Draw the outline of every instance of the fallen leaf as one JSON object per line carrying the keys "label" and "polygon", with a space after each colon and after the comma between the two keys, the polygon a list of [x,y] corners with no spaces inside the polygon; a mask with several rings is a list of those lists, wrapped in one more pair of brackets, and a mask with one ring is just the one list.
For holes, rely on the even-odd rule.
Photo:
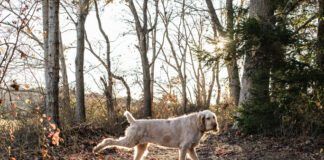
{"label": "fallen leaf", "polygon": [[18,91],[20,86],[19,87],[19,83],[18,85],[14,80],[14,83],[9,86],[13,88],[14,88],[15,91]]}
{"label": "fallen leaf", "polygon": [[27,84],[24,84],[24,89],[27,90],[31,87]]}
{"label": "fallen leaf", "polygon": [[27,104],[31,104],[31,100],[29,99],[25,99],[25,103]]}

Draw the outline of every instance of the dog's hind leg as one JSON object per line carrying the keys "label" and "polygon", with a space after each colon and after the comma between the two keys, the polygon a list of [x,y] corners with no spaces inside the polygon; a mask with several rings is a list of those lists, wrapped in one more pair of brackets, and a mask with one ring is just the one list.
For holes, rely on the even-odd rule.
{"label": "dog's hind leg", "polygon": [[148,144],[146,143],[144,144],[138,144],[135,148],[134,160],[142,160],[143,156],[147,150]]}
{"label": "dog's hind leg", "polygon": [[111,144],[109,142],[113,140],[112,138],[107,138],[103,140],[97,145],[93,148],[93,153],[95,153],[99,152],[103,150],[107,147],[109,147],[107,146]]}
{"label": "dog's hind leg", "polygon": [[107,138],[105,139],[96,146],[94,147],[93,152],[95,153],[99,152],[103,150],[109,146],[118,146],[122,147],[131,148],[135,147],[136,145],[135,141],[131,138],[127,137],[122,137],[117,140],[111,138]]}
{"label": "dog's hind leg", "polygon": [[113,139],[109,141],[109,145],[122,147],[131,148],[135,147],[138,143],[139,142],[135,142],[134,138],[130,137],[125,136],[127,137],[122,137],[117,140]]}

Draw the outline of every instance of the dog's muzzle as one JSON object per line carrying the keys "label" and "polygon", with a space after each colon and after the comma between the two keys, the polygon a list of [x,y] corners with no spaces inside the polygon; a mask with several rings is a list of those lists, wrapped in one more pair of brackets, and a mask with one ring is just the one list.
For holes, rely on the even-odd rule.
{"label": "dog's muzzle", "polygon": [[213,130],[217,132],[219,132],[219,128],[217,124],[215,124],[217,123],[213,124]]}

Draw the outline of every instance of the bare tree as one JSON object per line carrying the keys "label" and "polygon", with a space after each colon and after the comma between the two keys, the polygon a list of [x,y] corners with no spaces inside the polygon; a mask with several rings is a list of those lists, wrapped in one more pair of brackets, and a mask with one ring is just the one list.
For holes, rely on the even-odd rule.
{"label": "bare tree", "polygon": [[[128,5],[132,13],[134,20],[138,42],[138,46],[137,47],[140,53],[142,65],[143,78],[144,106],[144,113],[146,117],[148,117],[152,116],[152,95],[151,87],[152,89],[151,82],[152,84],[150,69],[150,63],[148,59],[148,46],[149,38],[148,34],[154,29],[152,28],[148,28],[148,0],[143,0],[143,3],[141,7],[143,16],[140,18],[137,10],[134,4],[134,0],[129,0]],[[158,7],[158,0],[155,0],[155,6]],[[156,27],[156,25],[153,26]]]}
{"label": "bare tree", "polygon": [[[47,70],[46,68],[48,51],[48,1],[42,1],[43,9],[43,13],[42,17],[43,23],[43,41],[40,36],[36,35],[31,27],[28,22],[21,26],[19,31],[32,40],[43,49],[44,54],[44,58],[42,62],[44,62],[44,69]],[[69,90],[67,75],[66,70],[65,59],[63,53],[63,45],[61,41],[61,32],[60,35],[60,58],[61,66],[60,70],[62,73],[62,78],[63,88],[62,92],[63,94],[62,98],[63,102],[63,106],[69,111],[71,110],[70,105],[70,97],[68,92]],[[21,16],[25,16],[30,15],[30,20],[34,16],[33,12],[29,14],[29,11],[26,11],[27,15],[22,15],[24,14],[17,13],[17,11],[13,9],[11,5],[8,6],[11,8],[7,8],[7,11],[9,11],[14,15],[15,15],[19,17],[19,19],[23,19],[22,18]],[[36,1],[30,5],[33,7],[30,10],[37,7],[37,3],[41,3]],[[12,26],[10,27],[15,27],[14,25],[7,23],[7,25]],[[49,78],[45,74],[45,79]],[[45,80],[46,84],[49,81]],[[19,50],[19,52],[24,52],[20,50]],[[44,73],[47,73],[46,70]],[[7,57],[9,56],[4,56]]]}
{"label": "bare tree", "polygon": [[[219,59],[217,58],[214,63],[212,63],[208,70],[212,72],[211,79],[208,86],[206,82],[206,74],[208,74],[208,72],[204,71],[201,60],[198,60],[198,64],[196,69],[195,64],[195,63],[193,59],[194,54],[198,54],[198,58],[200,53],[207,53],[204,49],[203,43],[206,27],[205,29],[204,19],[203,15],[199,15],[198,20],[196,19],[192,16],[193,20],[193,26],[187,24],[187,29],[189,33],[191,39],[191,43],[193,43],[193,44],[192,48],[191,46],[189,51],[192,67],[192,69],[196,83],[195,93],[196,95],[196,102],[198,106],[207,107],[211,106],[210,105],[211,99],[214,88],[215,81],[219,81],[218,77],[219,71],[217,70],[217,66],[219,63]],[[219,95],[217,95],[218,97],[219,99]]]}
{"label": "bare tree", "polygon": [[108,85],[101,77],[101,80],[105,87],[106,103],[108,111],[109,118],[113,118],[114,116],[114,109],[113,90],[113,78],[111,68],[111,58],[110,45],[110,41],[108,36],[105,32],[101,24],[101,20],[99,16],[97,1],[94,1],[96,13],[97,20],[99,27],[100,32],[104,38],[106,43],[106,61],[108,77]]}
{"label": "bare tree", "polygon": [[105,68],[107,72],[108,76],[108,85],[107,85],[106,81],[102,78],[101,79],[105,87],[106,103],[109,117],[113,117],[115,113],[114,112],[114,106],[116,102],[114,102],[113,93],[113,80],[112,78],[116,79],[122,82],[122,83],[126,89],[127,98],[126,101],[126,110],[130,110],[131,99],[130,88],[129,86],[123,77],[113,74],[111,70],[111,61],[110,57],[111,53],[110,48],[110,42],[109,38],[107,34],[103,29],[99,13],[98,5],[96,1],[94,1],[95,8],[97,21],[98,23],[99,29],[105,40],[106,44],[106,61],[103,60],[94,50],[86,35],[85,38],[89,47],[89,51],[96,57]]}
{"label": "bare tree", "polygon": [[152,31],[151,32],[151,38],[152,58],[150,64],[150,74],[152,82],[151,83],[151,99],[153,104],[154,100],[154,88],[155,80],[154,82],[155,74],[155,65],[156,59],[161,51],[162,48],[164,43],[164,36],[162,42],[160,45],[160,47],[158,50],[157,43],[157,35],[158,31],[157,26],[159,14],[158,1],[159,0],[156,0],[155,3],[155,15],[153,21],[152,18],[152,14],[149,12],[148,24]]}
{"label": "bare tree", "polygon": [[84,48],[85,50],[84,43],[85,27],[84,27],[89,8],[89,0],[80,0],[79,2],[77,26],[76,25],[77,39],[77,53],[75,61],[76,67],[75,73],[76,79],[76,118],[75,116],[77,123],[81,123],[86,121],[85,104],[84,89],[84,74],[83,70],[84,64]]}
{"label": "bare tree", "polygon": [[186,112],[187,108],[187,85],[186,64],[186,56],[187,56],[189,39],[186,26],[185,17],[185,0],[184,0],[182,4],[182,8],[181,10],[179,24],[173,24],[176,29],[176,33],[175,37],[176,40],[172,39],[170,31],[170,26],[172,20],[171,17],[174,16],[171,12],[167,13],[166,8],[164,1],[162,1],[163,9],[163,14],[161,14],[162,20],[164,24],[165,30],[165,36],[168,43],[170,47],[172,60],[167,56],[164,50],[162,50],[163,55],[164,57],[164,61],[177,72],[179,80],[180,80],[181,88],[181,94],[182,98],[181,105],[183,109],[183,112]]}
{"label": "bare tree", "polygon": [[214,38],[219,37],[223,37],[227,42],[225,50],[226,52],[225,58],[225,62],[228,74],[229,81],[230,95],[231,99],[234,101],[235,105],[238,105],[239,100],[240,96],[240,85],[238,69],[237,63],[236,52],[236,43],[234,40],[234,21],[233,0],[226,0],[226,18],[227,24],[225,29],[221,23],[216,13],[215,9],[211,0],[205,0],[208,8],[209,13],[211,18],[212,26],[214,33]]}
{"label": "bare tree", "polygon": [[48,54],[46,58],[47,62],[46,70],[47,78],[48,82],[47,83],[48,85],[46,89],[46,107],[47,115],[51,116],[54,122],[58,125],[60,125],[59,118],[59,0],[51,0],[48,4]]}

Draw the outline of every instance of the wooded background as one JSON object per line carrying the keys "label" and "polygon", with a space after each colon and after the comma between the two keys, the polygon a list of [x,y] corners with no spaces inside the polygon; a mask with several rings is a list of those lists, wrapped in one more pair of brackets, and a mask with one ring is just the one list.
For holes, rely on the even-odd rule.
{"label": "wooded background", "polygon": [[[324,9],[324,0],[222,0],[218,1],[208,0],[119,0],[0,0],[0,117],[3,137],[12,136],[20,129],[32,126],[39,138],[35,141],[41,148],[51,141],[54,145],[60,142],[60,133],[76,126],[87,125],[102,127],[112,130],[125,125],[121,114],[126,110],[133,112],[137,117],[148,118],[164,118],[209,108],[218,113],[224,130],[232,127],[247,134],[258,133],[269,135],[301,135],[316,136],[324,132]],[[0,142],[1,146],[9,146],[16,140],[12,139]],[[10,154],[9,148],[0,150]]]}

